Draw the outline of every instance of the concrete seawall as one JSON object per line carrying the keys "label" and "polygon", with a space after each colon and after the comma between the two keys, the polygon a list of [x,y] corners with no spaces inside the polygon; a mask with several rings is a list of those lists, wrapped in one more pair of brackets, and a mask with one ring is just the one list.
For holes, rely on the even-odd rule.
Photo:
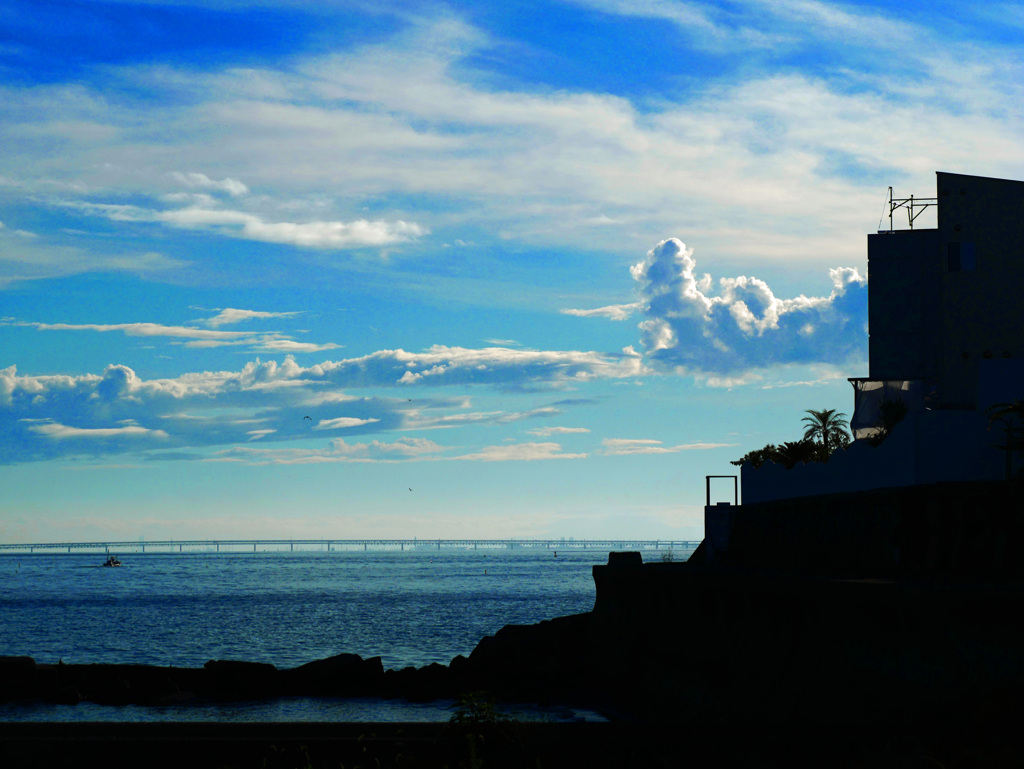
{"label": "concrete seawall", "polygon": [[1024,607],[1024,484],[1016,481],[952,484],[882,490],[709,509],[709,514],[727,516],[727,527],[719,526],[716,547],[702,546],[687,563],[642,563],[638,553],[614,554],[608,565],[593,567],[597,593],[591,629],[592,667],[603,671],[616,701],[633,703],[648,718],[767,721],[781,723],[921,723],[983,713],[1024,697],[1024,636],[1019,619]]}
{"label": "concrete seawall", "polygon": [[715,542],[713,561],[717,565],[803,573],[901,578],[938,577],[1016,581],[1024,580],[1024,483],[1018,481],[942,483],[932,485],[797,498],[708,510],[710,515],[731,516],[725,542]]}
{"label": "concrete seawall", "polygon": [[1024,635],[1017,621],[1024,607],[1024,587],[978,582],[904,581],[803,576],[740,569],[714,570],[694,565],[650,564],[632,567],[595,566],[598,597],[591,626],[592,666],[604,672],[613,701],[628,704],[637,717],[654,720],[732,720],[789,724],[921,724],[979,714],[1024,694]]}

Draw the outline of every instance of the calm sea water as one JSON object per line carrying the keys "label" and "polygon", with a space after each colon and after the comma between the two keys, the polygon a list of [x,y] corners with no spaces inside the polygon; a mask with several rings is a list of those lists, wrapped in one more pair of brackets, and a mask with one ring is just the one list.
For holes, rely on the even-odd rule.
{"label": "calm sea water", "polygon": [[509,623],[528,623],[591,610],[595,598],[590,566],[607,561],[607,553],[536,550],[432,550],[409,551],[122,555],[122,568],[102,568],[103,555],[30,555],[0,557],[0,655],[32,655],[40,663],[133,663],[196,667],[211,659],[237,659],[270,663],[284,669],[343,652],[382,657],[386,669],[449,662],[456,654],[468,654],[480,639]]}
{"label": "calm sea water", "polygon": [[[511,623],[525,624],[591,610],[595,595],[591,566],[607,561],[607,551],[519,549],[314,552],[141,554],[122,555],[122,568],[102,568],[103,554],[7,555],[0,557],[0,655],[29,655],[41,663],[127,663],[200,667],[209,659],[249,660],[287,668],[345,652],[382,657],[385,669],[449,662],[458,654],[468,655],[480,639]],[[304,720],[304,701],[254,704],[251,709],[218,706],[204,716],[198,709],[175,713],[144,708],[116,710],[118,719],[224,719],[229,712],[235,720]],[[396,703],[380,705],[395,717],[365,713],[377,706],[368,701],[355,705],[373,720],[437,720],[437,712],[417,706],[396,715]],[[66,720],[81,718],[92,706],[50,707],[36,717]],[[8,707],[0,710],[0,720],[20,717]],[[354,720],[351,714],[335,714],[338,720]],[[322,711],[306,718],[326,719]]]}

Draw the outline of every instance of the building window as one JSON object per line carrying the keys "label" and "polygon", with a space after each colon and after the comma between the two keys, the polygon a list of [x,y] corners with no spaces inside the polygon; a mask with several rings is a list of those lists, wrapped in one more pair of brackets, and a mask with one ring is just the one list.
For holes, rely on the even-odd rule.
{"label": "building window", "polygon": [[975,270],[975,250],[973,242],[949,242],[947,245],[947,268],[949,272],[971,271]]}

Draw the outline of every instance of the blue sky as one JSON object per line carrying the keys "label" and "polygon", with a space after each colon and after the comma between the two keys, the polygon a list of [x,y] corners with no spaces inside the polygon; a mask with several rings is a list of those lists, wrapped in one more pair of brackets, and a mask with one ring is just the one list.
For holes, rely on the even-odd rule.
{"label": "blue sky", "polygon": [[804,408],[852,408],[848,376],[866,375],[866,234],[877,229],[889,184],[901,195],[932,196],[935,170],[1024,179],[1023,5],[1012,3],[847,4],[794,0],[711,2],[602,0],[502,3],[216,2],[15,2],[0,8],[0,489],[0,541],[219,537],[700,537],[705,474],[731,474],[730,460],[767,443],[798,438]]}

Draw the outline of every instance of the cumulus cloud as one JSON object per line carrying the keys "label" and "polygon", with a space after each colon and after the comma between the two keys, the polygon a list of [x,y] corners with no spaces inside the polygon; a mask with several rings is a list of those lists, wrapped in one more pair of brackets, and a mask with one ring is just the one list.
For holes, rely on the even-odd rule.
{"label": "cumulus cloud", "polygon": [[829,271],[833,289],[828,296],[779,299],[762,279],[750,277],[721,278],[716,287],[710,274],[697,275],[693,250],[673,237],[650,249],[645,259],[631,268],[646,319],[639,325],[646,358],[661,367],[697,373],[729,375],[750,369],[797,363],[843,363],[866,356],[867,330],[867,282],[854,268],[836,268]]}
{"label": "cumulus cloud", "polygon": [[662,441],[651,439],[604,439],[602,443],[602,453],[606,455],[655,454],[675,453],[682,451],[714,449],[739,445],[734,443],[699,443],[681,444],[673,446],[664,446]]}
{"label": "cumulus cloud", "polygon": [[400,349],[380,351],[363,357],[323,365],[331,374],[363,372],[379,379],[395,376],[391,383],[406,385],[479,384],[498,384],[513,389],[522,389],[563,387],[600,378],[620,378],[638,375],[644,371],[640,358],[625,351],[619,354],[573,351],[543,351],[502,348],[465,348],[436,345],[421,353],[411,353]]}

